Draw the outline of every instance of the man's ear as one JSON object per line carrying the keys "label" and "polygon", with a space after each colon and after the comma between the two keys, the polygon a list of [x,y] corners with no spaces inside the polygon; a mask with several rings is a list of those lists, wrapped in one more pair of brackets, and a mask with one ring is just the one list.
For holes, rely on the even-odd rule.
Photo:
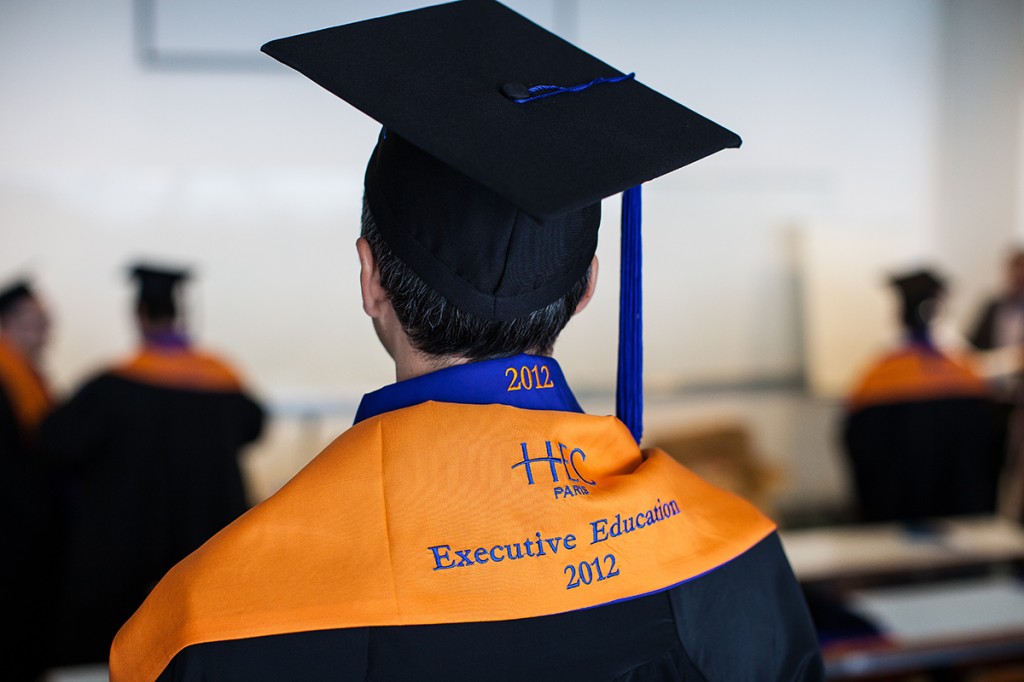
{"label": "man's ear", "polygon": [[590,270],[590,275],[587,287],[576,308],[573,314],[579,314],[588,304],[593,296],[596,289],[599,267],[598,259],[596,255],[592,259]]}
{"label": "man's ear", "polygon": [[367,315],[374,319],[380,317],[389,303],[386,293],[380,282],[380,273],[370,245],[365,238],[361,237],[355,242],[360,263],[360,284],[363,308]]}

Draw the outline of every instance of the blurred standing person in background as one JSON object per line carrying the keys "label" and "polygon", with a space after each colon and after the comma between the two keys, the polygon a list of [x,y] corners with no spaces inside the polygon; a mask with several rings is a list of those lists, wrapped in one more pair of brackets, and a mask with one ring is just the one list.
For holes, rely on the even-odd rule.
{"label": "blurred standing person in background", "polygon": [[848,397],[842,428],[843,443],[853,476],[860,517],[864,521],[914,521],[932,517],[990,512],[994,511],[996,483],[992,466],[991,400],[983,377],[963,360],[936,346],[932,329],[948,287],[936,273],[926,269],[891,277],[890,282],[899,297],[903,339],[899,346],[879,357],[862,376]]}
{"label": "blurred standing person in background", "polygon": [[265,412],[245,387],[235,370],[222,360],[195,348],[185,331],[178,301],[179,286],[189,273],[140,263],[129,271],[139,287],[134,311],[142,347],[134,356],[87,381],[67,402],[58,406],[42,425],[42,444],[59,477],[61,493],[62,568],[58,612],[55,622],[53,666],[106,662],[113,635],[165,571],[250,507],[238,459],[242,447],[260,437]]}
{"label": "blurred standing person in background", "polygon": [[1012,346],[1024,346],[1024,248],[1014,248],[1008,255],[1004,264],[1004,291],[986,301],[970,334],[969,339],[973,346],[979,350],[985,351]]}
{"label": "blurred standing person in background", "polygon": [[45,624],[47,595],[52,588],[45,577],[52,564],[46,553],[50,546],[50,504],[40,465],[38,449],[38,426],[52,407],[52,397],[41,369],[43,352],[49,339],[50,317],[28,281],[19,279],[0,290],[0,454],[5,474],[2,511],[4,521],[6,557],[2,562],[3,608],[5,617],[17,625],[3,640],[5,673],[15,680],[33,680],[42,670],[38,631]]}
{"label": "blurred standing person in background", "polygon": [[1002,503],[1009,515],[1021,520],[1024,510],[1024,470],[1021,466],[1020,450],[1024,441],[1024,412],[1022,412],[1024,384],[1021,379],[1024,372],[1024,247],[1013,247],[1004,260],[1004,282],[1003,291],[984,302],[968,339],[978,352],[979,365],[983,368],[993,389],[994,405],[994,428],[996,435],[998,460],[995,464],[1002,483]]}

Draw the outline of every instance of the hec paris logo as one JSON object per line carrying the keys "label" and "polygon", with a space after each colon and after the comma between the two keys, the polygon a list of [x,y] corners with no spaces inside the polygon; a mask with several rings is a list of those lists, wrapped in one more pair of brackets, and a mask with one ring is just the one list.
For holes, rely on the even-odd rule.
{"label": "hec paris logo", "polygon": [[[597,483],[586,478],[579,472],[578,464],[586,460],[586,455],[582,449],[570,447],[564,444],[545,441],[546,455],[531,457],[527,443],[521,443],[522,460],[512,465],[511,469],[523,468],[528,485],[547,484],[549,480],[552,485],[554,497],[558,499],[566,499],[580,495],[587,495],[591,492],[585,486],[593,486]],[[559,450],[557,455],[554,451],[555,446]]]}

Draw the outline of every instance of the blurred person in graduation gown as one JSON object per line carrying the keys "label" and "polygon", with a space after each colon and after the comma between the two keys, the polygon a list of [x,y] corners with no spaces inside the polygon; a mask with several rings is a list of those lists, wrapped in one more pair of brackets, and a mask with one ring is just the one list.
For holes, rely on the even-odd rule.
{"label": "blurred person in graduation gown", "polygon": [[41,368],[43,352],[49,339],[50,319],[48,312],[28,281],[20,280],[5,287],[0,293],[0,440],[0,451],[6,459],[19,455],[23,458],[37,450],[38,425],[53,406],[53,399]]}
{"label": "blurred person in graduation gown", "polygon": [[40,632],[46,623],[51,585],[47,578],[53,567],[51,515],[53,507],[38,450],[38,430],[40,422],[53,407],[53,399],[42,369],[42,357],[49,338],[50,316],[29,281],[22,279],[5,286],[0,293],[0,449],[5,475],[0,513],[4,521],[4,558],[1,562],[2,605],[5,617],[15,625],[0,645],[4,679],[32,680],[41,672],[43,667]]}
{"label": "blurred person in graduation gown", "polygon": [[898,297],[903,338],[896,348],[883,352],[860,377],[847,397],[842,424],[842,441],[852,474],[860,517],[864,522],[917,521],[931,517],[994,512],[997,489],[993,465],[992,403],[988,387],[967,356],[937,345],[932,330],[947,289],[944,280],[932,270],[922,269],[893,276],[889,282]]}
{"label": "blurred person in graduation gown", "polygon": [[197,349],[186,334],[179,310],[178,289],[188,273],[155,265],[138,264],[129,271],[137,286],[135,314],[142,345],[134,355],[91,378],[44,420],[41,433],[44,449],[59,476],[62,498],[63,574],[54,638],[54,663],[61,665],[106,661],[113,634],[169,568],[250,507],[239,461],[240,450],[260,436],[265,413],[234,369],[217,356]]}
{"label": "blurred person in graduation gown", "polygon": [[[639,283],[639,183],[740,142],[734,133],[669,100],[494,2],[458,2],[272,42],[263,50],[377,115],[386,127],[368,164],[359,255],[361,301],[394,365],[397,382],[363,397],[353,425],[280,490],[171,570],[118,635],[109,662],[113,682],[165,680],[535,680],[822,679],[821,659],[807,608],[771,521],[743,499],[708,485],[661,450],[640,450]],[[623,365],[620,419],[584,414],[551,352],[562,327],[588,304],[597,281],[596,247],[602,197],[627,189]],[[573,85],[538,101],[516,80]]]}

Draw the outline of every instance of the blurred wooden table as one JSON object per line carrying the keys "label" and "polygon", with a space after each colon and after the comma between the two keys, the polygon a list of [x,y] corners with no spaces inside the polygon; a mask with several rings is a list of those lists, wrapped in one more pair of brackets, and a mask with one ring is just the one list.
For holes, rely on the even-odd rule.
{"label": "blurred wooden table", "polygon": [[1000,517],[941,519],[924,525],[884,524],[786,531],[780,533],[794,571],[804,588],[817,599],[826,594],[834,603],[874,625],[878,633],[825,638],[822,645],[828,680],[900,679],[896,676],[941,670],[947,679],[960,679],[957,674],[984,665],[1019,665],[1024,672],[1024,553],[1024,528]]}
{"label": "blurred wooden table", "polygon": [[1024,561],[1024,528],[1004,518],[988,516],[933,520],[926,525],[881,524],[841,526],[779,532],[796,577],[803,583],[826,581],[859,580],[880,576]]}

